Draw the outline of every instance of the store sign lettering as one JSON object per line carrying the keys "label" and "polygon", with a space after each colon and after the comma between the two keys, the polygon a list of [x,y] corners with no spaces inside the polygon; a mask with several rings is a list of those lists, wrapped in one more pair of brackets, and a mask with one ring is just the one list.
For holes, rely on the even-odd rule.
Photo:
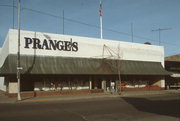
{"label": "store sign lettering", "polygon": [[46,40],[48,39],[41,40],[38,38],[34,38],[24,37],[25,41],[25,45],[24,48],[42,49],[51,50],[69,51],[72,51],[77,52],[78,50],[78,44],[77,42],[73,42],[71,37],[70,41],[53,40]]}

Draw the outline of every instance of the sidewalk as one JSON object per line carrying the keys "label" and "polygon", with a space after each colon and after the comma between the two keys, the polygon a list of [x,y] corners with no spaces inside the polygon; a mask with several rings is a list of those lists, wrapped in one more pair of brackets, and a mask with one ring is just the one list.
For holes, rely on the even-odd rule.
{"label": "sidewalk", "polygon": [[0,90],[0,104],[3,103],[15,103],[16,102],[16,98],[10,98],[6,96],[5,96],[4,92]]}
{"label": "sidewalk", "polygon": [[59,101],[63,101],[78,100],[95,99],[104,98],[108,98],[121,97],[138,96],[153,95],[170,94],[179,94],[180,96],[180,90],[164,90],[162,91],[152,91],[130,92],[124,92],[120,94],[122,95],[117,94],[103,93],[90,94],[76,95],[64,95],[56,96],[40,97],[36,97],[24,98],[23,97],[21,101],[17,101],[17,98],[11,98],[4,96],[1,95],[0,98],[0,104],[3,103],[25,103],[30,102],[28,103],[35,102],[44,102],[57,101],[55,102]]}
{"label": "sidewalk", "polygon": [[163,90],[159,91],[141,91],[137,92],[139,91],[133,92],[123,92],[121,96],[135,96],[148,95],[155,95],[168,94],[179,94],[180,96],[180,90]]}
{"label": "sidewalk", "polygon": [[109,97],[113,97],[115,96],[109,93],[97,93],[95,94],[89,94],[73,95],[62,95],[56,96],[40,97],[36,97],[22,100],[21,102],[40,102],[55,101],[61,101],[76,100],[81,100],[92,99],[105,98]]}

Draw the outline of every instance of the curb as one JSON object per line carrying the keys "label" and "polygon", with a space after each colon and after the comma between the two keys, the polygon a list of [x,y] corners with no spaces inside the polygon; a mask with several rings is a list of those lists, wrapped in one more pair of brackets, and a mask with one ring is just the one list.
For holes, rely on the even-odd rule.
{"label": "curb", "polygon": [[113,97],[115,96],[108,94],[110,95],[104,94],[100,95],[79,95],[65,96],[50,97],[44,97],[38,98],[28,99],[26,101],[26,99],[18,102],[21,103],[26,103],[30,102],[28,103],[35,102],[45,102],[60,101],[65,101],[76,100],[80,100],[84,99],[82,100],[91,99],[97,99],[102,98]]}
{"label": "curb", "polygon": [[161,91],[157,91],[145,92],[147,91],[141,92],[131,92],[123,93],[122,96],[138,96],[151,95],[156,95],[169,94],[180,94],[180,90],[165,90]]}
{"label": "curb", "polygon": [[115,98],[120,97],[137,96],[143,96],[147,95],[147,96],[151,95],[155,95],[170,94],[179,94],[180,96],[180,90],[166,90],[162,91],[157,91],[145,92],[147,91],[141,92],[124,92],[119,95],[120,94],[115,94],[105,93],[99,94],[83,95],[76,95],[60,96],[55,96],[43,97],[39,97],[27,98],[20,100],[22,101],[17,101],[17,99],[15,98],[11,98],[5,97],[1,98],[0,96],[0,104],[15,103],[27,103],[38,102],[42,102],[63,101],[80,100],[94,99],[107,98]]}

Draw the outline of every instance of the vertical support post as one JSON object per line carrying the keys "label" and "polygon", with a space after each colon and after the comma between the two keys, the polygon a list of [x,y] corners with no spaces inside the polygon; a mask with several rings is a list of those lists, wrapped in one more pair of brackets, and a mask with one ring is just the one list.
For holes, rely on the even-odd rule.
{"label": "vertical support post", "polygon": [[92,80],[89,80],[89,88],[91,91],[92,87]]}
{"label": "vertical support post", "polygon": [[121,86],[121,82],[120,69],[121,68],[120,63],[121,60],[120,55],[120,44],[118,47],[118,57],[117,61],[118,71],[118,77],[119,83],[117,84],[120,84],[116,86],[118,86],[118,91],[120,95],[122,91]]}
{"label": "vertical support post", "polygon": [[14,28],[14,0],[13,1],[13,30]]}
{"label": "vertical support post", "polygon": [[161,88],[165,88],[165,78],[164,78],[160,80],[160,86]]}
{"label": "vertical support post", "polygon": [[103,32],[102,27],[102,16],[100,16],[100,27],[101,31],[100,29],[101,33],[101,39],[103,39],[103,34],[102,30]]}
{"label": "vertical support post", "polygon": [[20,0],[18,0],[18,46],[17,59],[17,75],[18,89],[17,96],[17,100],[21,100],[20,89],[20,15],[21,9],[20,11],[21,7],[20,4]]}
{"label": "vertical support post", "polygon": [[100,38],[103,39],[103,34],[102,30],[103,32],[102,25],[102,0],[100,0],[100,11],[99,9],[100,17]]}
{"label": "vertical support post", "polygon": [[160,29],[159,32],[159,47],[161,44],[161,40],[160,35],[161,37]]}
{"label": "vertical support post", "polygon": [[132,42],[134,42],[134,41],[133,38],[134,40],[133,29],[133,23],[131,23],[131,30]]}
{"label": "vertical support post", "polygon": [[119,80],[117,84],[118,88],[118,91],[116,92],[119,92],[120,95],[122,90],[121,87],[121,82],[120,69],[120,62],[119,61],[121,60],[117,60],[118,62],[118,80]]}
{"label": "vertical support post", "polygon": [[64,34],[64,8],[63,10],[63,36]]}
{"label": "vertical support post", "polygon": [[105,93],[106,91],[106,80],[102,80],[102,88],[104,91]]}

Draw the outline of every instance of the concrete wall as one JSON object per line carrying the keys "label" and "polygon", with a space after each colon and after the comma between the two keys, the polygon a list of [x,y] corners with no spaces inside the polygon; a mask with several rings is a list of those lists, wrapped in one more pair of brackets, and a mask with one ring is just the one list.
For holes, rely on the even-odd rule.
{"label": "concrete wall", "polygon": [[5,78],[4,77],[0,77],[0,90],[5,91],[6,91]]}
{"label": "concrete wall", "polygon": [[17,93],[17,88],[18,90],[17,86],[17,82],[9,82],[9,87],[8,85],[9,90],[8,88],[8,93]]}
{"label": "concrete wall", "polygon": [[[83,37],[54,34],[39,32],[25,31],[21,31],[21,54],[30,55],[34,55],[34,54],[38,55],[47,56],[53,55],[54,56],[62,56],[75,57],[96,58],[118,58],[117,54],[119,54],[121,59],[127,60],[131,60],[148,61],[161,62],[164,66],[164,49],[162,46],[148,45],[135,43],[118,41],[100,39]],[[33,44],[32,43],[29,47],[31,48],[25,48],[25,38],[23,37],[36,38],[40,39],[42,45],[44,39],[49,40],[55,40],[60,41],[58,40],[65,41],[69,41],[72,39],[73,42],[77,42],[78,44],[78,50],[77,52],[71,51],[49,50],[43,49],[36,49],[36,51],[32,48]],[[10,30],[9,33],[9,43],[10,53],[15,54],[17,53],[17,30]]]}
{"label": "concrete wall", "polygon": [[0,50],[0,68],[2,66],[5,60],[9,53],[9,32],[8,35],[7,35],[3,45],[1,49]]}
{"label": "concrete wall", "polygon": [[[8,33],[3,45],[1,49],[0,47],[0,69],[3,64],[5,60],[9,53],[9,33]],[[4,77],[0,77],[0,90],[6,91],[5,78]]]}

